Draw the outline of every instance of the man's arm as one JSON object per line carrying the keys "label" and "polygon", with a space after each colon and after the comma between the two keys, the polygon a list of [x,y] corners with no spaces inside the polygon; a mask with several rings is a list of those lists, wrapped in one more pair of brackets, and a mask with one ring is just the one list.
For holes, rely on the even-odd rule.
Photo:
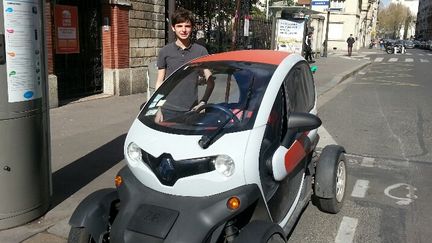
{"label": "man's arm", "polygon": [[155,89],[158,89],[162,84],[164,80],[166,72],[166,69],[158,69],[156,82],[155,87]]}
{"label": "man's arm", "polygon": [[201,100],[207,103],[213,90],[215,85],[214,80],[214,76],[213,78],[211,71],[207,69],[204,69],[204,75],[206,79],[206,88],[203,96]]}

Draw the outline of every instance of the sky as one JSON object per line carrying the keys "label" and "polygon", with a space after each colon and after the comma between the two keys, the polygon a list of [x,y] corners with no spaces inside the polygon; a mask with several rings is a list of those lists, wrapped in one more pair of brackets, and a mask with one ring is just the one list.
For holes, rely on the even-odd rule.
{"label": "sky", "polygon": [[381,0],[381,2],[385,5],[383,6],[387,6],[389,4],[390,0]]}

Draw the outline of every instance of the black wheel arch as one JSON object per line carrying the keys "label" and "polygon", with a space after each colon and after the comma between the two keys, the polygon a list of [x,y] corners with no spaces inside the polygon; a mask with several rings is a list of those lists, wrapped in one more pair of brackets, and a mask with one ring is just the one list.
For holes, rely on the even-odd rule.
{"label": "black wheel arch", "polygon": [[95,239],[97,239],[107,231],[107,227],[110,223],[110,215],[112,211],[113,204],[117,202],[119,199],[117,192],[115,188],[105,188],[107,189],[102,189],[95,192],[86,197],[77,207],[70,218],[69,223],[72,227],[84,227],[90,234]]}
{"label": "black wheel arch", "polygon": [[320,155],[319,160],[316,167],[314,185],[314,192],[315,196],[322,198],[330,198],[335,197],[335,192],[334,190],[335,186],[334,171],[336,167],[336,163],[337,163],[341,154],[346,152],[343,146],[337,145],[326,145]]}
{"label": "black wheel arch", "polygon": [[262,243],[267,241],[271,236],[275,234],[279,234],[284,241],[286,241],[286,234],[283,230],[278,224],[269,221],[258,220],[252,221],[243,228],[240,232],[239,236],[235,238],[234,243]]}

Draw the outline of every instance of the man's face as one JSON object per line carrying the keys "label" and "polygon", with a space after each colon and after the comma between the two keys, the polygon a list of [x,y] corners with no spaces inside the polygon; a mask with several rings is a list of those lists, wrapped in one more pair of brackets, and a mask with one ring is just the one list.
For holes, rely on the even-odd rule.
{"label": "man's face", "polygon": [[175,33],[177,38],[181,40],[185,40],[188,39],[192,31],[192,25],[190,21],[186,21],[188,22],[184,22],[178,23],[173,26],[172,25],[172,29]]}

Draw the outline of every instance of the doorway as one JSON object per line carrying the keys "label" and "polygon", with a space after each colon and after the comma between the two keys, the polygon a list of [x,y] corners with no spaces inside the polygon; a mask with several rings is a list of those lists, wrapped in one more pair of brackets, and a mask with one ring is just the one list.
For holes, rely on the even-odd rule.
{"label": "doorway", "polygon": [[79,46],[79,53],[59,54],[55,54],[54,59],[54,72],[57,76],[58,84],[58,96],[60,101],[62,100],[76,98],[97,94],[103,92],[103,78],[102,55],[101,22],[102,24],[101,9],[101,5],[100,1],[74,0],[55,0],[55,4],[75,6],[78,8],[78,24]]}

